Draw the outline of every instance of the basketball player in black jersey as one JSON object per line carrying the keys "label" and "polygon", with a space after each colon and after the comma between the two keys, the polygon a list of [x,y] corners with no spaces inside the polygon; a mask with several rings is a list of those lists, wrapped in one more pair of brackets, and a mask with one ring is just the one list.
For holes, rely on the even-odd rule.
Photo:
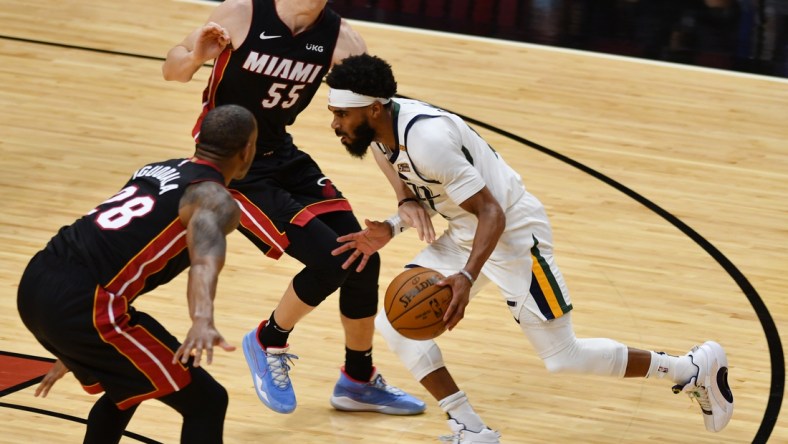
{"label": "basketball player in black jersey", "polygon": [[[229,188],[242,207],[240,230],[267,256],[278,259],[284,252],[304,263],[304,268],[294,277],[272,314],[243,339],[244,350],[258,396],[265,405],[279,413],[290,413],[296,408],[296,401],[289,374],[288,336],[297,322],[338,289],[342,324],[345,331],[345,362],[330,402],[339,410],[370,411],[400,415],[421,413],[426,408],[424,402],[388,385],[373,367],[371,351],[378,300],[379,257],[375,255],[361,272],[344,270],[341,265],[347,257],[331,256],[338,236],[359,231],[360,227],[349,203],[309,155],[297,148],[287,128],[310,102],[329,68],[349,55],[364,53],[367,48],[361,37],[322,0],[289,1],[285,0],[227,0],[217,7],[206,22],[169,51],[162,68],[165,79],[187,82],[206,61],[214,60],[214,68],[203,96],[203,115],[215,106],[228,103],[240,104],[252,111],[258,122],[257,156],[246,179],[232,182]],[[202,136],[196,129],[193,134],[198,141]]]}
{"label": "basketball player in black jersey", "polygon": [[[214,326],[213,305],[218,275],[225,261],[226,235],[237,227],[241,211],[225,186],[230,180],[245,177],[255,153],[256,123],[251,113],[240,106],[231,105],[214,108],[202,121],[202,136],[193,157],[150,164],[138,170],[118,193],[72,224],[62,228],[30,262],[21,279],[18,292],[18,310],[25,325],[45,348],[59,358],[34,394],[46,396],[53,384],[70,370],[88,393],[105,393],[90,410],[84,443],[117,443],[140,402],[157,398],[183,415],[181,443],[220,443],[228,400],[227,391],[200,366],[203,353],[211,364],[214,344],[228,351],[234,350]],[[192,325],[182,344],[155,319],[132,306],[136,298],[171,280],[190,265],[187,296]]]}

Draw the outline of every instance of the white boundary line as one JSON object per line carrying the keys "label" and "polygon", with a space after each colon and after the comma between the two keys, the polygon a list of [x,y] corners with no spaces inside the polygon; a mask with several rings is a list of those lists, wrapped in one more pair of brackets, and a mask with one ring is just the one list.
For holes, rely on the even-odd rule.
{"label": "white boundary line", "polygon": [[[713,73],[743,78],[770,81],[778,83],[788,84],[788,78],[741,72],[693,65],[689,65],[641,58],[603,53],[544,45],[485,37],[416,28],[351,19],[346,19],[353,25],[365,26],[376,28],[388,29],[411,33],[446,37],[460,40],[477,41],[502,45],[543,50],[576,55],[581,55],[619,61],[624,61],[654,66],[668,67],[698,72]],[[184,3],[207,4],[217,5],[217,1],[203,0],[173,0]]]}

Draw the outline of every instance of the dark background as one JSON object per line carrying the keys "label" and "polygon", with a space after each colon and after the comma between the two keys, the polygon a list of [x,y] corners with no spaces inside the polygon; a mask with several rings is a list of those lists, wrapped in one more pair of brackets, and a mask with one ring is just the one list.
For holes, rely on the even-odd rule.
{"label": "dark background", "polygon": [[488,37],[701,66],[788,78],[788,0],[328,0],[329,6],[346,18],[456,33]]}

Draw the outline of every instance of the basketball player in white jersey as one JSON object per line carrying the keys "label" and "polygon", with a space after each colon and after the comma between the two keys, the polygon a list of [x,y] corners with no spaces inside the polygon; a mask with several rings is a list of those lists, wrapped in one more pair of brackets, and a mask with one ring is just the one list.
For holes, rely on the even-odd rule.
{"label": "basketball player in white jersey", "polygon": [[[630,348],[609,338],[576,339],[571,320],[572,306],[567,289],[553,256],[552,232],[543,205],[525,189],[520,177],[487,143],[458,116],[414,100],[394,99],[396,83],[390,66],[380,58],[365,54],[345,59],[328,74],[329,109],[333,114],[332,127],[352,156],[363,157],[371,144],[376,163],[388,178],[399,200],[399,213],[385,222],[366,222],[367,229],[337,239],[345,244],[334,253],[354,252],[344,265],[348,268],[360,256],[359,269],[367,258],[408,226],[414,226],[427,245],[409,265],[433,268],[448,277],[441,284],[451,286],[454,295],[444,318],[450,331],[460,322],[470,298],[489,282],[496,284],[514,318],[550,372],[590,374],[618,377],[666,377],[676,393],[683,391],[700,403],[706,428],[717,433],[730,421],[734,401],[727,380],[727,356],[720,345],[710,340],[681,356]],[[394,330],[383,312],[378,313],[375,325],[417,380],[433,395],[447,415],[455,443],[498,443],[500,436],[478,416],[449,373],[436,342],[409,340]],[[448,230],[436,239],[429,215],[436,213],[448,219]]]}

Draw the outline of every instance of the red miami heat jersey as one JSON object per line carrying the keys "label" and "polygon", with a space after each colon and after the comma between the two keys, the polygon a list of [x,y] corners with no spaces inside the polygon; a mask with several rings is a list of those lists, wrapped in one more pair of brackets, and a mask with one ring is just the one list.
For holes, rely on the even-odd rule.
{"label": "red miami heat jersey", "polygon": [[255,115],[258,125],[257,155],[261,155],[292,146],[292,139],[286,130],[286,126],[293,124],[297,116],[311,101],[330,67],[339,33],[341,18],[333,11],[327,7],[311,28],[294,36],[291,31],[280,19],[275,8],[274,0],[253,0],[253,11],[249,34],[238,49],[226,48],[216,60],[209,82],[203,94],[203,111],[194,128],[193,135],[197,138],[202,119],[210,109],[223,104],[238,104],[248,109]]}
{"label": "red miami heat jersey", "polygon": [[186,228],[180,221],[178,211],[181,198],[189,184],[205,181],[214,181],[224,185],[224,177],[216,167],[206,162],[188,159],[173,159],[163,162],[150,164],[138,169],[120,191],[71,225],[62,228],[49,242],[47,249],[56,254],[82,264],[92,271],[98,283],[108,291],[131,299],[169,281],[190,265],[186,241]]}

